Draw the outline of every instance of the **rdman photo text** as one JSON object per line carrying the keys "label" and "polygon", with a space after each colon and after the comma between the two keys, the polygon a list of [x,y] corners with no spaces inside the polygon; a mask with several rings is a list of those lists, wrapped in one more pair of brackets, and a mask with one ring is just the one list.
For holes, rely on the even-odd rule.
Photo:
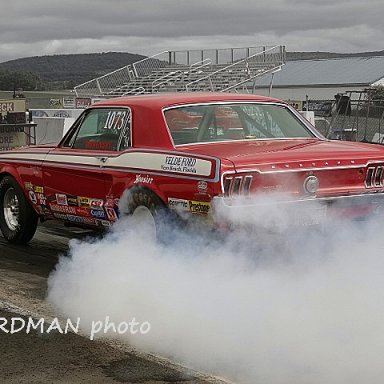
{"label": "rdman photo text", "polygon": [[[23,332],[27,334],[34,330],[42,334],[48,334],[52,332],[58,332],[62,334],[66,334],[70,332],[75,333],[79,333],[81,329],[81,320],[79,317],[75,319],[61,319],[55,318],[52,320],[48,320],[44,318],[34,318],[30,316],[26,318],[20,317],[13,317],[9,319],[0,316],[0,332],[12,334]],[[89,339],[94,340],[96,335],[99,336],[109,334],[116,334],[120,335],[129,333],[132,335],[145,335],[149,333],[151,329],[151,325],[149,321],[138,322],[135,317],[132,317],[130,321],[114,322],[110,320],[109,316],[106,316],[104,320],[92,320],[90,324],[86,324],[85,329],[90,329]]]}

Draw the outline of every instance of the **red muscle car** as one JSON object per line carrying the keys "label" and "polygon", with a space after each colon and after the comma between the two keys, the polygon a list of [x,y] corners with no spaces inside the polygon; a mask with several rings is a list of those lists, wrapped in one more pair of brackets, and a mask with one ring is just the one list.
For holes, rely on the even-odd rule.
{"label": "red muscle car", "polygon": [[[384,202],[384,146],[352,142],[331,141],[324,138],[294,109],[280,100],[252,95],[213,93],[178,93],[134,96],[110,99],[98,102],[84,111],[58,145],[38,145],[0,153],[0,228],[4,237],[12,243],[26,243],[32,239],[39,220],[58,219],[75,226],[108,227],[122,214],[139,216],[157,226],[159,212],[171,212],[187,221],[189,217],[213,218],[216,209],[234,211],[253,202],[252,197],[259,192],[283,192],[292,201],[302,205],[320,201],[326,207],[337,206],[358,214],[377,210]],[[126,212],[121,212],[119,201],[126,207]]]}

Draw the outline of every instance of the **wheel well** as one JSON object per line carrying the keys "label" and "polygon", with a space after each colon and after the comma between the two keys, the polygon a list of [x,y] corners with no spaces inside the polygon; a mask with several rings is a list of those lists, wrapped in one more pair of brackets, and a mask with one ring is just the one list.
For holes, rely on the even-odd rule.
{"label": "wheel well", "polygon": [[119,210],[123,213],[128,213],[129,209],[128,205],[132,202],[132,196],[142,193],[153,195],[156,200],[165,207],[167,207],[167,204],[164,199],[160,197],[158,193],[150,188],[140,185],[136,185],[129,188],[126,188],[121,196],[119,206]]}

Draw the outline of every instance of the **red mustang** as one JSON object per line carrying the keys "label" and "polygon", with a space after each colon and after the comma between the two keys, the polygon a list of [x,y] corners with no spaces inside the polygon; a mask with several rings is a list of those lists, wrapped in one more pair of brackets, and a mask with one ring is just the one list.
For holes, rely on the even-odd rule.
{"label": "red mustang", "polygon": [[143,216],[156,226],[159,211],[176,213],[184,218],[190,216],[212,218],[216,209],[233,211],[252,203],[252,196],[260,192],[282,192],[298,203],[320,202],[327,207],[337,206],[359,212],[361,207],[377,210],[384,198],[384,147],[379,145],[326,140],[295,110],[280,100],[252,95],[213,93],[178,93],[135,96],[110,99],[96,103],[84,111],[58,145],[33,146],[0,154],[0,227],[4,237],[12,243],[26,243],[33,237],[39,219],[59,219],[73,225],[104,227],[109,226],[119,217],[119,200],[127,207],[127,214]]}

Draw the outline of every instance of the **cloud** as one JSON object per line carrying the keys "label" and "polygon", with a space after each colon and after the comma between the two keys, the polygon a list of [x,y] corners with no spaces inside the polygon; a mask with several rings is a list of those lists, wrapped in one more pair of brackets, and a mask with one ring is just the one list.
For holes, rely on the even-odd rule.
{"label": "cloud", "polygon": [[[383,47],[377,45],[384,35],[381,17],[382,2],[378,0],[371,0],[364,2],[354,0],[334,2],[334,1],[273,0],[266,2],[257,2],[249,0],[196,0],[192,2],[188,0],[111,0],[107,2],[102,0],[84,0],[80,2],[71,0],[65,2],[40,0],[29,2],[15,0],[7,5],[7,17],[3,17],[0,27],[0,39],[1,61],[25,56],[72,52],[71,46],[75,46],[75,52],[106,51],[120,51],[144,54],[148,54],[169,49],[193,49],[212,48],[214,44],[220,43],[220,47],[239,47],[277,44],[286,45],[289,50],[321,50],[345,52],[367,50],[378,50]],[[53,50],[51,41],[60,42]],[[353,33],[357,29],[364,34]]]}

